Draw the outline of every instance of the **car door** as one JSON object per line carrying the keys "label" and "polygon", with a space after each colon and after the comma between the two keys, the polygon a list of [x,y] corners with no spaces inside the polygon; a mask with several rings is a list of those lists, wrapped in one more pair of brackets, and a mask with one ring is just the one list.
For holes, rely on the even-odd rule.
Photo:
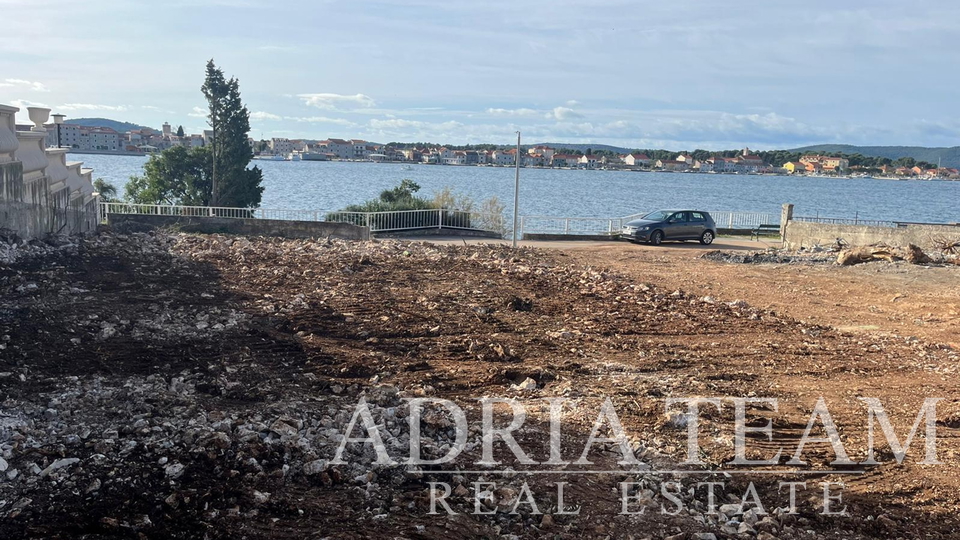
{"label": "car door", "polygon": [[664,228],[664,238],[674,240],[683,238],[685,234],[685,228],[687,224],[685,212],[676,212],[667,218]]}
{"label": "car door", "polygon": [[708,224],[706,220],[706,216],[701,212],[694,211],[689,213],[690,214],[689,227],[689,233],[691,238],[699,239],[704,231],[708,229]]}

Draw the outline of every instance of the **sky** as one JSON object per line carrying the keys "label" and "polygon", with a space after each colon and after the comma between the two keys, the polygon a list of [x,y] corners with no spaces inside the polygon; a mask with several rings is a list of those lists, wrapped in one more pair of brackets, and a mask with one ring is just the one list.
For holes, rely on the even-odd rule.
{"label": "sky", "polygon": [[200,87],[206,61],[212,57],[228,76],[237,77],[255,138],[360,138],[375,142],[422,141],[455,144],[515,142],[519,130],[525,142],[568,142],[669,149],[788,148],[817,143],[941,146],[960,146],[960,118],[957,113],[960,79],[960,3],[955,0],[745,0],[741,1],[513,0],[309,0],[165,0],[157,3],[138,0],[0,0],[0,104],[47,106],[70,117],[104,117],[158,127],[165,121],[197,134],[206,126]]}

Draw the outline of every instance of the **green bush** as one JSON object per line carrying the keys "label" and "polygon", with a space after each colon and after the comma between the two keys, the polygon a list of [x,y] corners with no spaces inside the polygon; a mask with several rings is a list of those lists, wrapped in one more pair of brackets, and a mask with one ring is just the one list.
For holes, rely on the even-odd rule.
{"label": "green bush", "polygon": [[[502,229],[503,225],[502,215],[504,207],[495,197],[483,203],[480,207],[481,215],[476,223],[472,222],[471,214],[477,205],[468,196],[457,195],[448,186],[437,192],[432,200],[416,196],[421,187],[410,179],[405,179],[396,187],[382,192],[378,198],[360,204],[348,206],[340,211],[327,214],[325,220],[351,223],[362,226],[370,226],[373,231],[381,230],[421,228],[440,228],[441,212],[443,227],[490,230],[503,233]],[[378,214],[385,212],[417,211],[415,210],[435,210],[431,212],[410,212],[406,214]]]}

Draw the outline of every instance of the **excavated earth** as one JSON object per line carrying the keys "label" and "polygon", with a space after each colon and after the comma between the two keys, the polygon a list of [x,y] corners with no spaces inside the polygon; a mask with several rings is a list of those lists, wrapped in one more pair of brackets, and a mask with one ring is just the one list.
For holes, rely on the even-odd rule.
{"label": "excavated earth", "polygon": [[[752,307],[746,301],[703,297],[661,287],[654,272],[643,283],[621,273],[572,262],[564,252],[491,246],[444,246],[396,241],[357,243],[148,233],[106,234],[8,250],[0,267],[0,538],[653,538],[692,539],[731,538],[956,538],[960,500],[958,353],[948,345],[894,335],[848,334]],[[548,460],[549,425],[542,398],[564,397],[562,450],[565,461],[578,459],[603,401],[609,397],[642,465],[620,466],[620,446],[598,442],[588,454],[592,465],[569,466],[565,474],[535,474],[550,467],[520,463],[498,442],[495,455],[517,473],[487,472],[480,465],[479,397],[514,397],[529,405],[526,423],[516,433],[519,445],[538,462]],[[921,435],[900,465],[880,437],[876,466],[850,465],[834,473],[794,474],[785,465],[822,395],[853,461],[865,459],[868,435],[862,396],[880,398],[902,441],[925,397],[937,397],[937,465],[924,465]],[[450,464],[421,467],[376,464],[372,445],[346,444],[343,464],[330,463],[362,395],[396,459],[408,455],[407,397],[447,398],[461,405],[470,422],[467,450]],[[784,447],[780,465],[743,474],[703,474],[734,469],[733,401],[701,409],[699,428],[701,466],[686,466],[689,417],[665,409],[668,397],[776,397],[778,410],[756,403],[746,409],[749,426],[772,422],[773,437],[750,435],[748,458],[768,458]],[[423,418],[425,457],[444,455],[456,436],[448,413],[430,408]],[[814,442],[803,449],[804,472],[832,470],[833,448]],[[843,517],[822,514],[823,482],[842,482]],[[458,515],[430,514],[430,482],[446,482],[452,489],[447,503]],[[792,515],[779,481],[807,481]],[[621,515],[621,482],[632,482],[627,491],[643,514]],[[718,513],[707,507],[704,481],[725,482],[717,491]],[[565,481],[564,507],[580,506],[578,516],[558,512],[556,483]],[[763,507],[736,504],[753,481]],[[680,482],[681,511],[660,495]],[[519,503],[526,482],[539,508]],[[510,421],[500,406],[496,421]]]}

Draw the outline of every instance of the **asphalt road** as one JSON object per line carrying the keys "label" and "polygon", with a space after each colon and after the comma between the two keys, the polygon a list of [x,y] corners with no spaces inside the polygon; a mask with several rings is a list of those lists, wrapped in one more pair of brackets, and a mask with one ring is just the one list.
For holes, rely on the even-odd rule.
{"label": "asphalt road", "polygon": [[[695,241],[683,242],[669,242],[656,246],[644,244],[635,244],[624,241],[593,241],[589,240],[553,241],[521,241],[517,243],[522,246],[557,249],[612,248],[673,251],[678,250],[704,251],[711,250],[733,250],[748,251],[765,250],[772,247],[780,248],[780,240],[769,238],[758,240],[752,240],[740,238],[721,237],[707,247]],[[422,241],[441,244],[477,244],[486,243],[508,244],[512,241],[486,238],[447,236],[410,236],[398,238],[403,240],[416,241]]]}

